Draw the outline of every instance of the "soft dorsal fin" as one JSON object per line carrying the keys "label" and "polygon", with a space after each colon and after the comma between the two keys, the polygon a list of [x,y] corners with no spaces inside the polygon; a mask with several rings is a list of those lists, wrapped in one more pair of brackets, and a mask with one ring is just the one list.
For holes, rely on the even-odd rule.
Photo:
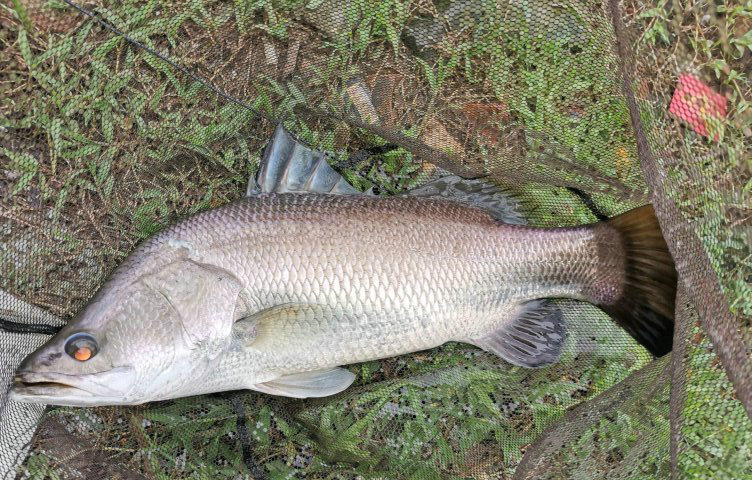
{"label": "soft dorsal fin", "polygon": [[562,311],[556,304],[548,300],[535,300],[524,304],[514,320],[478,339],[472,339],[468,341],[484,350],[494,354],[515,365],[530,368],[544,367],[556,362],[560,356],[564,344],[565,334]]}
{"label": "soft dorsal fin", "polygon": [[527,224],[526,220],[522,214],[522,206],[520,201],[494,184],[477,179],[464,179],[455,175],[450,175],[439,178],[406,193],[407,195],[448,199],[476,206],[485,209],[498,221],[509,224]]}
{"label": "soft dorsal fin", "polygon": [[298,140],[279,123],[263,154],[256,179],[251,178],[247,190],[247,196],[263,193],[305,192],[339,194],[361,194],[327,163],[327,153],[319,150],[313,150]]}

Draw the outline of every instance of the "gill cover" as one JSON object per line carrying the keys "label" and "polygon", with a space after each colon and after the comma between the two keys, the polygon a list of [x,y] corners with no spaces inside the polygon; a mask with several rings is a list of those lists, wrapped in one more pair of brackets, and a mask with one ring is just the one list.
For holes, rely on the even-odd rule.
{"label": "gill cover", "polygon": [[144,283],[167,300],[177,315],[185,344],[191,347],[202,346],[209,360],[215,358],[222,350],[222,346],[231,333],[234,311],[243,307],[239,305],[242,286],[236,278],[228,272],[212,265],[199,263],[185,257],[170,264],[159,272],[144,278]]}

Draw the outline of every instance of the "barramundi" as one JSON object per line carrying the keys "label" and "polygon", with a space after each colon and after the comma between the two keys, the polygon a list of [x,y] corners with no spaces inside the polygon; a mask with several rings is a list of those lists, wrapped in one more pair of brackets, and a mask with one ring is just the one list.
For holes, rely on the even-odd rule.
{"label": "barramundi", "polygon": [[[22,401],[77,406],[133,404],[243,388],[295,398],[328,396],[343,391],[356,379],[345,365],[434,348],[450,341],[470,343],[518,366],[537,369],[557,362],[566,334],[563,316],[554,299],[573,299],[596,304],[655,356],[671,350],[677,273],[650,204],[599,223],[567,228],[539,228],[500,221],[493,207],[436,194],[385,196],[356,194],[324,161],[308,156],[297,166],[287,163],[283,176],[288,189],[251,187],[250,195],[233,203],[187,217],[139,245],[112,274],[85,307],[70,323],[22,363],[15,377],[11,396]],[[440,180],[460,191],[475,183]],[[271,168],[267,162],[259,175],[262,185]],[[482,187],[467,195],[481,197]]]}

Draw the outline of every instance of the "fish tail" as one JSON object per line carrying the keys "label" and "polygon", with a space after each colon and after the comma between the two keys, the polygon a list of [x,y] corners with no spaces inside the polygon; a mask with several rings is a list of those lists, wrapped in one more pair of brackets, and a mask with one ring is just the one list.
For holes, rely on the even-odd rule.
{"label": "fish tail", "polygon": [[634,338],[654,355],[661,356],[671,351],[673,338],[675,301],[677,285],[677,274],[673,260],[662,233],[652,205],[645,205],[605,221],[605,225],[616,232],[622,246],[624,271],[619,295],[598,305]]}

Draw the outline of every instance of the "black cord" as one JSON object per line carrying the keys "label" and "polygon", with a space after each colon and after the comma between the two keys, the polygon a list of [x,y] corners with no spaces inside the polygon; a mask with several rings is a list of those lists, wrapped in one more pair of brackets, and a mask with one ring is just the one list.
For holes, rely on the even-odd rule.
{"label": "black cord", "polygon": [[60,331],[62,327],[45,324],[32,324],[17,322],[11,320],[0,318],[0,330],[6,331],[12,333],[16,333],[25,334],[32,333],[50,335],[54,335]]}
{"label": "black cord", "polygon": [[573,193],[580,198],[580,199],[599,221],[605,221],[610,218],[602,212],[595,204],[591,196],[583,191],[574,187],[567,186],[566,189]]}
{"label": "black cord", "polygon": [[251,447],[251,441],[246,422],[246,415],[241,393],[235,392],[230,395],[230,401],[235,411],[237,419],[236,426],[243,459],[246,466],[255,480],[264,480],[267,478],[265,472],[260,466],[256,464]]}
{"label": "black cord", "polygon": [[62,0],[62,1],[95,21],[104,28],[120,36],[133,45],[146,51],[166,62],[173,67],[179,70],[193,79],[201,83],[217,95],[233,103],[249,110],[255,114],[275,123],[273,119],[263,112],[255,109],[236,98],[222,91],[216,87],[210,82],[169,59],[169,57],[163,55],[144,44],[130,37],[126,34],[103,20],[94,12],[78,5],[70,0]]}

